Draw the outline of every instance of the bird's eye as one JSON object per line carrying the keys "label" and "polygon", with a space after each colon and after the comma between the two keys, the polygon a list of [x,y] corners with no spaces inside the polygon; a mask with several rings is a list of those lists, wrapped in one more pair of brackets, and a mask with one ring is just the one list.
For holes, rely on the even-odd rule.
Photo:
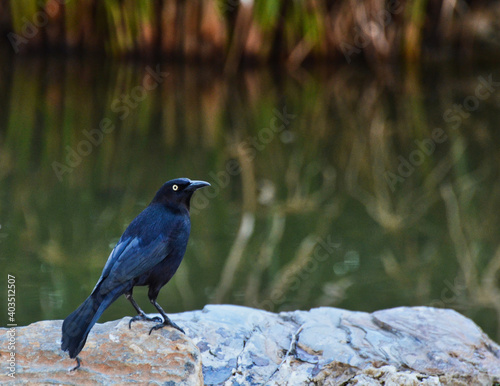
{"label": "bird's eye", "polygon": [[172,187],[173,190],[176,191],[178,190],[178,185],[174,184]]}

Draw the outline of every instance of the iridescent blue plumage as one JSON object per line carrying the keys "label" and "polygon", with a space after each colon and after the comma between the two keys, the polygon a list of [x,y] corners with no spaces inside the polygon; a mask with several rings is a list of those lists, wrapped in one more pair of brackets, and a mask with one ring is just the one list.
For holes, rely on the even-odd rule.
{"label": "iridescent blue plumage", "polygon": [[133,286],[149,286],[148,297],[163,317],[162,323],[155,325],[150,332],[168,325],[184,331],[169,319],[156,300],[160,289],[173,277],[181,262],[185,252],[190,232],[190,218],[189,214],[190,200],[195,190],[210,185],[203,181],[191,181],[185,177],[167,182],[159,189],[151,203],[130,224],[111,253],[103,269],[101,276],[89,297],[83,302],[81,306],[64,320],[62,330],[62,349],[69,352],[70,358],[76,358],[77,362],[75,369],[81,365],[77,356],[84,346],[89,332],[106,308],[120,296],[124,294],[139,314],[131,320],[158,320],[158,318],[148,318],[132,298]]}

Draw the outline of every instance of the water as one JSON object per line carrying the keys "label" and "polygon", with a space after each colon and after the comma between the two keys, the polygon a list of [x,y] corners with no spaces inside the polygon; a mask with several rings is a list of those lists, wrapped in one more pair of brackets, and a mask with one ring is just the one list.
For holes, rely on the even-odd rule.
{"label": "water", "polygon": [[[441,65],[425,71],[393,70],[375,75],[367,69],[348,66],[335,69],[320,66],[289,73],[272,69],[250,70],[229,78],[207,67],[53,59],[3,59],[0,89],[0,254],[5,292],[8,274],[16,276],[16,321],[20,326],[42,319],[63,319],[89,295],[111,250],[130,221],[149,203],[157,189],[167,180],[182,176],[210,181],[213,188],[197,192],[193,202],[191,236],[185,258],[175,278],[160,291],[159,303],[170,313],[202,308],[207,303],[235,303],[275,311],[330,306],[365,311],[401,306],[426,305],[453,308],[475,320],[493,339],[499,341],[500,289],[499,208],[500,202],[498,110],[500,103],[500,87],[487,80],[500,81],[500,74],[492,68]],[[101,322],[134,314],[133,309],[123,297],[104,312]],[[146,297],[146,288],[137,288],[134,297],[147,312],[155,312]],[[6,311],[0,318],[6,324]]]}

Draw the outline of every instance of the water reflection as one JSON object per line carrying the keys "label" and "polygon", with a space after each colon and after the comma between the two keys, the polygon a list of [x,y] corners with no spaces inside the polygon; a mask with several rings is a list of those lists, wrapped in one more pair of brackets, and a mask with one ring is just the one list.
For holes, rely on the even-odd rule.
{"label": "water reflection", "polygon": [[[180,176],[208,180],[214,187],[193,200],[192,235],[183,265],[171,283],[162,290],[159,301],[171,312],[200,308],[210,302],[229,302],[278,311],[327,305],[367,311],[403,305],[429,305],[454,308],[476,320],[494,339],[499,340],[500,301],[499,280],[500,265],[499,224],[498,132],[494,131],[500,95],[495,89],[475,106],[466,104],[476,92],[480,77],[491,74],[488,68],[455,74],[452,67],[423,72],[393,73],[383,79],[353,66],[332,71],[319,67],[289,74],[267,70],[249,71],[227,79],[209,68],[160,65],[160,71],[166,74],[155,81],[143,79],[157,69],[157,64],[124,64],[54,60],[40,61],[26,59],[7,62],[2,68],[0,114],[0,251],[5,272],[16,275],[18,286],[18,324],[27,324],[36,320],[65,317],[90,293],[109,253],[128,223],[146,206],[159,186],[166,180]],[[106,320],[133,314],[128,303],[121,299],[103,315]],[[445,120],[445,113],[459,105],[474,107],[459,118]],[[137,299],[145,298],[145,291],[138,291]],[[492,79],[500,79],[500,74],[493,72]]]}

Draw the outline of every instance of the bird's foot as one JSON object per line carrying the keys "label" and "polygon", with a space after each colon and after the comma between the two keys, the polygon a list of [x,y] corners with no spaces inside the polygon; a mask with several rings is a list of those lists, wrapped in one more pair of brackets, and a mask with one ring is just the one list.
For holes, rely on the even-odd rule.
{"label": "bird's foot", "polygon": [[144,314],[138,314],[130,319],[129,324],[129,329],[131,329],[131,326],[132,322],[139,321],[137,320],[146,321],[163,322],[163,319],[159,317],[153,317],[151,318]]}
{"label": "bird's foot", "polygon": [[149,333],[149,336],[152,332],[152,331],[160,329],[166,326],[169,326],[174,328],[185,334],[185,331],[180,327],[173,322],[167,317],[165,321],[152,327]]}
{"label": "bird's foot", "polygon": [[77,363],[77,365],[73,368],[69,370],[71,372],[76,370],[80,368],[81,366],[81,362],[79,358],[77,356],[75,359]]}

